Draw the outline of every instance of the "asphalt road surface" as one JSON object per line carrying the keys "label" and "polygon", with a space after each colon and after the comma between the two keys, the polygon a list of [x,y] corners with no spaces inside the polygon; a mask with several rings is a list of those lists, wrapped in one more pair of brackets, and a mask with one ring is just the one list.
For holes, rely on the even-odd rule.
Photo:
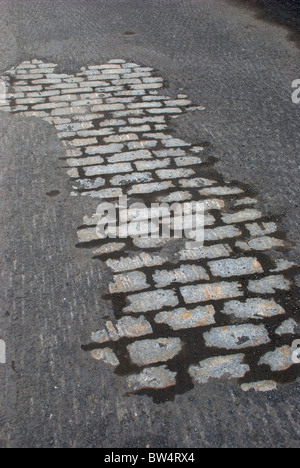
{"label": "asphalt road surface", "polygon": [[[1,161],[0,195],[1,231],[0,340],[6,341],[7,364],[0,364],[0,447],[87,448],[300,447],[299,367],[271,361],[272,373],[265,363],[270,357],[269,337],[285,351],[295,338],[293,333],[278,337],[278,317],[251,320],[243,329],[237,306],[230,301],[236,341],[223,328],[216,337],[209,327],[205,337],[207,348],[197,347],[197,331],[179,331],[157,324],[169,319],[162,313],[150,319],[149,310],[161,311],[189,301],[197,305],[205,292],[182,284],[207,279],[198,262],[196,270],[166,271],[161,262],[154,276],[159,295],[152,280],[153,297],[141,292],[154,271],[145,255],[129,277],[113,277],[109,264],[120,274],[120,256],[97,258],[91,254],[90,233],[80,232],[83,249],[78,248],[78,227],[86,228],[96,206],[94,197],[75,197],[79,182],[89,193],[92,184],[104,184],[108,181],[95,176],[101,174],[71,163],[66,175],[66,139],[76,137],[74,158],[96,152],[85,148],[89,125],[82,125],[85,110],[75,109],[72,125],[64,113],[63,95],[66,81],[76,95],[77,81],[86,88],[85,100],[95,99],[93,112],[105,112],[95,120],[99,126],[107,111],[108,125],[122,125],[113,119],[122,119],[130,106],[130,90],[135,89],[135,116],[144,116],[141,103],[151,102],[151,128],[143,131],[167,132],[167,137],[161,136],[157,148],[191,145],[192,157],[178,152],[176,162],[181,171],[181,187],[187,200],[196,193],[195,186],[189,185],[200,146],[204,163],[198,167],[218,190],[201,188],[201,196],[210,196],[209,203],[219,203],[220,217],[214,204],[213,216],[230,230],[233,222],[226,210],[229,191],[235,207],[245,204],[248,216],[262,216],[272,234],[278,223],[280,259],[300,264],[299,205],[299,105],[292,102],[292,82],[299,78],[299,5],[297,1],[153,0],[0,0],[0,75],[19,66],[19,76],[11,72],[8,111],[0,113]],[[247,288],[252,306],[254,293],[279,315],[278,301],[299,323],[298,298],[299,277],[294,267],[287,281],[276,269],[277,287],[273,295],[272,281],[262,283],[266,270],[274,272],[275,252],[265,253],[266,237],[261,237],[258,245],[246,238],[246,229],[262,229],[259,223],[253,228],[243,224],[240,248],[246,251],[243,267],[255,274],[251,287],[243,277],[243,289]],[[155,343],[139,339],[125,348],[115,343],[104,358],[112,364],[118,355],[122,365],[115,370],[103,360],[103,345],[91,346],[91,335],[105,326],[105,320],[119,319],[128,285],[133,288],[126,308],[133,320],[134,312],[144,311],[154,330]],[[210,292],[216,301],[216,322],[225,320],[224,299],[235,298],[240,274],[239,257],[232,239],[228,242],[231,259],[218,263],[214,251],[209,261]],[[125,380],[129,373],[136,375],[140,360],[149,370],[164,358],[151,358],[152,345],[172,354],[170,370],[152,378],[152,383],[165,379],[171,387],[177,371],[180,379],[172,393],[128,392],[128,382],[134,390],[143,380]],[[156,153],[157,160],[144,162],[147,173],[131,176],[143,185],[130,185],[132,195],[143,190],[154,175],[161,196],[171,195],[167,188],[175,186],[178,168],[167,169],[169,160]],[[47,110],[34,116],[22,101],[26,86],[34,87],[33,78],[26,78],[28,69],[37,74],[40,87],[29,106],[43,105],[39,93],[48,93]],[[263,392],[242,389],[239,383],[248,363],[257,380],[268,380]],[[244,364],[238,361],[245,348],[245,340],[261,345],[262,374],[253,370],[256,352],[247,349]],[[108,157],[123,171],[132,174],[131,157],[120,145],[116,155]],[[234,355],[235,365],[225,372],[210,361],[209,346],[218,359]],[[174,99],[176,119],[162,118],[157,96],[164,95],[164,111]],[[93,75],[106,82],[107,90],[95,96],[96,81],[91,89],[85,86]],[[129,85],[104,73],[110,69],[128,70]],[[37,73],[42,68],[53,74],[52,64],[58,64],[51,84]],[[200,109],[182,114],[178,106],[188,107],[187,98]],[[107,143],[123,142],[111,129],[105,138]],[[127,96],[116,109],[102,107],[102,98],[112,106],[122,97]],[[125,176],[114,176],[115,186],[126,185]],[[99,133],[90,135],[90,149],[99,142]],[[132,362],[128,367],[122,362],[123,354],[129,352]],[[177,253],[166,250],[168,268]],[[107,64],[102,75],[91,66]],[[172,283],[181,290],[177,303]],[[205,362],[204,369],[196,366],[200,355]],[[139,135],[128,148],[138,148]],[[230,275],[230,292],[224,293]],[[160,86],[164,78],[164,89],[151,92]],[[182,359],[172,359],[180,350]],[[109,283],[112,297],[106,296]],[[205,312],[215,324],[210,310]],[[137,347],[144,342],[145,352]],[[250,306],[244,313],[254,313]],[[163,329],[165,337],[157,339]],[[139,326],[150,326],[146,320]]]}

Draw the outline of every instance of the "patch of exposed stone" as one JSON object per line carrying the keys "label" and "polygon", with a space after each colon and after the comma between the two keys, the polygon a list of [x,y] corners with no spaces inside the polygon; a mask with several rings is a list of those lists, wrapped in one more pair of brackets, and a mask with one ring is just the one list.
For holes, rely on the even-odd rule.
{"label": "patch of exposed stone", "polygon": [[[179,95],[175,100],[160,94],[164,79],[153,75],[153,69],[121,60],[112,60],[108,64],[84,67],[75,75],[55,73],[56,65],[34,60],[16,66],[3,76],[8,92],[6,102],[1,101],[0,110],[42,119],[55,127],[66,153],[63,163],[72,182],[72,197],[90,197],[95,198],[95,214],[85,216],[82,228],[77,230],[80,245],[92,247],[93,256],[106,263],[112,277],[107,292],[113,304],[117,303],[116,320],[108,322],[92,334],[93,358],[112,366],[120,373],[126,374],[130,392],[182,391],[182,376],[194,383],[203,384],[215,379],[238,379],[244,391],[274,391],[278,375],[284,376],[295,364],[292,360],[291,346],[299,331],[296,312],[289,299],[294,286],[292,279],[295,266],[284,259],[272,260],[265,256],[268,251],[281,250],[289,246],[278,233],[277,224],[264,217],[257,207],[257,200],[242,187],[225,181],[203,161],[204,148],[184,141],[169,134],[170,120],[193,108],[186,95]],[[148,237],[156,227],[147,223],[148,211],[131,215],[146,220],[139,225],[144,238],[100,240],[96,227],[99,220],[96,207],[99,202],[117,203],[119,197],[125,195],[150,207],[150,202],[165,203],[190,203],[191,213],[195,202],[201,201],[205,206],[205,246],[191,249],[173,241]]]}

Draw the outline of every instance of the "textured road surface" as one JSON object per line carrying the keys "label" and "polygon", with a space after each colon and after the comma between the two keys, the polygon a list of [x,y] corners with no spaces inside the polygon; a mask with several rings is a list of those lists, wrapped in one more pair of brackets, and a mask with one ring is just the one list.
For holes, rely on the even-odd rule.
{"label": "textured road surface", "polygon": [[[0,323],[2,336],[8,345],[8,364],[1,367],[1,393],[7,396],[1,400],[1,447],[182,447],[299,447],[299,383],[283,385],[276,393],[243,393],[235,383],[216,382],[197,387],[172,401],[156,406],[148,396],[123,397],[127,390],[123,380],[82,352],[81,346],[99,326],[99,318],[110,314],[109,304],[100,297],[109,280],[108,272],[83,251],[76,249],[76,231],[89,205],[88,199],[82,205],[69,198],[70,184],[56,161],[65,154],[54,129],[39,120],[17,116],[1,115],[1,300]],[[207,142],[207,155],[218,159],[217,168],[225,178],[249,184],[258,194],[260,209],[278,218],[285,233],[295,244],[285,258],[299,262],[299,158],[297,152],[299,145],[299,107],[291,102],[291,83],[298,77],[299,53],[295,24],[293,30],[280,26],[257,9],[241,7],[240,3],[230,3],[211,0],[173,1],[30,1],[11,1],[0,1],[1,73],[25,60],[37,59],[60,64],[60,71],[73,75],[82,66],[120,58],[156,68],[168,82],[170,96],[184,92],[196,103],[205,106],[205,112],[188,114],[176,121],[176,135],[196,144]],[[54,191],[60,191],[57,197],[47,196]]]}

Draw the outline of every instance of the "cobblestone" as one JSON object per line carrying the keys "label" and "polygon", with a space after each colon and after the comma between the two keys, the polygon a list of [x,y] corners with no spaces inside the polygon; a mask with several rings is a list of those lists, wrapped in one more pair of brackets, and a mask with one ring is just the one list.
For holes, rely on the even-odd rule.
{"label": "cobblestone", "polygon": [[210,186],[216,183],[215,181],[207,179],[201,178],[193,178],[195,179],[181,180],[179,181],[180,185],[185,188],[197,188],[205,186]]}
{"label": "cobblestone", "polygon": [[209,280],[209,276],[204,268],[200,266],[192,265],[182,265],[179,269],[171,271],[165,270],[160,271],[156,271],[153,277],[156,284],[156,287],[161,288],[169,286],[173,283],[186,283],[193,282],[201,280]]}
{"label": "cobblestone", "polygon": [[192,170],[183,169],[173,170],[166,170],[162,169],[162,170],[155,171],[159,178],[164,179],[172,179],[184,177],[189,177],[195,174],[196,173]]}
{"label": "cobblestone", "polygon": [[300,325],[293,319],[289,319],[285,321],[276,329],[276,334],[280,336],[287,335],[293,335],[296,333],[300,334]]}
{"label": "cobblestone", "polygon": [[231,252],[230,246],[226,245],[218,244],[220,245],[206,246],[200,248],[196,248],[188,250],[181,250],[179,253],[180,260],[184,261],[188,260],[192,260],[209,259],[223,257],[229,257]]}
{"label": "cobblestone", "polygon": [[277,225],[274,223],[267,223],[263,222],[262,221],[261,226],[257,223],[250,224],[246,224],[246,227],[252,237],[257,237],[264,236],[268,234],[272,234],[276,232],[277,230]]}
{"label": "cobblestone", "polygon": [[238,354],[238,355],[210,358],[204,361],[200,362],[199,366],[191,366],[189,369],[189,373],[193,379],[198,383],[206,383],[213,379],[220,379],[225,377],[231,379],[236,379],[244,377],[246,373],[250,371],[250,367],[244,363],[244,354]]}
{"label": "cobblestone", "polygon": [[271,237],[264,236],[266,237],[262,237],[254,239],[253,239],[247,243],[237,243],[237,246],[241,247],[244,250],[253,250],[262,251],[280,248],[285,246],[285,242],[283,240]]}
{"label": "cobblestone", "polygon": [[211,187],[209,188],[201,189],[200,194],[206,196],[220,196],[237,195],[243,193],[243,190],[240,189],[235,187]]}
{"label": "cobblestone", "polygon": [[162,265],[168,261],[166,257],[159,255],[151,255],[146,253],[142,253],[138,255],[133,257],[124,257],[117,260],[109,260],[105,263],[115,272],[120,272],[138,269],[145,267],[149,267],[158,266]]}
{"label": "cobblestone", "polygon": [[155,169],[168,167],[170,164],[170,159],[162,159],[164,160],[154,161],[140,161],[135,163],[135,165],[138,171],[142,171],[153,170]]}
{"label": "cobblestone", "polygon": [[110,181],[112,185],[129,185],[135,183],[140,183],[151,182],[153,179],[151,173],[143,172],[145,173],[133,173],[126,175],[120,175],[113,177]]}
{"label": "cobblestone", "polygon": [[94,249],[94,254],[97,255],[105,255],[121,251],[125,246],[127,244],[123,243],[119,243],[113,242],[111,243],[105,244],[105,245],[95,250]]}
{"label": "cobblestone", "polygon": [[[183,240],[141,238],[99,241],[95,226],[99,220],[99,215],[84,216],[83,228],[78,229],[79,244],[88,244],[93,255],[105,261],[112,274],[108,289],[118,320],[106,322],[105,328],[91,335],[96,347],[112,342],[114,347],[94,350],[93,357],[120,369],[123,374],[127,365],[147,366],[177,358],[168,369],[167,365],[147,367],[127,378],[129,387],[133,392],[146,389],[159,390],[175,386],[177,381],[183,383],[184,374],[188,369],[194,382],[205,383],[212,379],[233,378],[242,379],[248,372],[247,383],[242,383],[242,390],[269,391],[276,388],[275,379],[256,381],[256,368],[246,364],[254,352],[262,378],[267,364],[271,372],[285,372],[291,365],[291,350],[285,343],[299,331],[298,323],[291,317],[289,300],[292,283],[287,277],[295,266],[286,260],[278,259],[268,263],[266,256],[259,253],[290,247],[277,234],[277,223],[264,221],[262,212],[254,208],[257,200],[248,196],[239,186],[225,182],[211,169],[207,170],[199,155],[206,148],[194,145],[170,133],[170,119],[179,117],[183,112],[204,108],[192,106],[185,94],[173,98],[161,95],[162,78],[153,76],[153,69],[116,59],[106,64],[83,67],[77,75],[55,73],[55,65],[32,60],[16,67],[6,75],[6,81],[11,80],[8,101],[0,110],[42,119],[55,127],[66,154],[63,164],[72,182],[71,196],[80,195],[101,201],[112,201],[117,207],[117,197],[127,194],[132,200],[146,203],[148,215],[149,202],[170,203],[189,201],[202,201],[205,207],[205,245],[192,249],[184,248]],[[197,344],[186,342],[189,335],[199,333],[204,356],[212,356],[196,365],[191,365],[190,347]],[[115,350],[120,339],[127,339],[128,351],[121,355]],[[146,235],[154,231],[145,218],[140,230]],[[243,349],[245,354],[218,356],[228,349],[232,351]],[[170,337],[157,338],[161,329]],[[189,351],[181,354],[185,342]],[[126,235],[124,226],[118,234]],[[221,327],[222,322],[235,324]],[[191,204],[190,215],[195,207]]]}
{"label": "cobblestone", "polygon": [[111,163],[118,162],[123,162],[134,161],[142,159],[151,159],[152,157],[151,152],[147,150],[136,150],[138,151],[123,152],[120,154],[115,155],[107,158],[107,162]]}
{"label": "cobblestone", "polygon": [[262,213],[257,210],[253,209],[246,209],[246,210],[238,212],[237,213],[224,215],[222,219],[225,224],[229,224],[240,223],[251,220],[255,220],[260,218],[262,217]]}
{"label": "cobblestone", "polygon": [[158,290],[156,291],[147,292],[129,296],[128,299],[130,305],[124,309],[124,313],[139,313],[159,310],[165,307],[175,307],[180,303],[175,292],[170,290]]}
{"label": "cobblestone", "polygon": [[196,157],[180,157],[175,159],[175,162],[178,167],[181,167],[194,165],[201,164],[202,162],[202,160],[200,158]]}
{"label": "cobblestone", "polygon": [[172,372],[168,370],[167,366],[161,366],[157,367],[152,367],[144,369],[140,374],[128,376],[127,380],[129,388],[135,391],[141,390],[146,388],[153,389],[164,389],[176,385],[176,372]]}
{"label": "cobblestone", "polygon": [[169,182],[161,182],[145,184],[141,184],[133,186],[131,190],[129,191],[129,195],[140,194],[159,192],[166,190],[167,190],[173,187],[173,183],[168,181]]}
{"label": "cobblestone", "polygon": [[270,339],[267,331],[263,325],[258,326],[250,324],[245,325],[231,326],[219,328],[215,328],[204,334],[205,341],[207,346],[215,348],[236,349],[235,350],[258,346],[269,343]]}
{"label": "cobblestone", "polygon": [[173,330],[190,329],[190,328],[205,327],[215,324],[215,311],[214,307],[210,305],[205,307],[198,307],[194,309],[189,309],[183,308],[174,310],[170,312],[163,312],[156,315],[155,318],[156,323],[169,325]]}
{"label": "cobblestone", "polygon": [[150,287],[147,283],[147,279],[144,273],[140,272],[133,272],[131,273],[116,275],[114,278],[114,283],[109,284],[109,289],[112,294],[117,293],[135,291],[146,289]]}
{"label": "cobblestone", "polygon": [[225,226],[219,227],[212,229],[206,229],[204,234],[205,236],[205,240],[207,241],[211,241],[228,239],[241,236],[242,234],[241,230],[231,225],[232,226]]}
{"label": "cobblestone", "polygon": [[182,347],[182,343],[180,339],[176,338],[161,338],[154,340],[147,340],[136,342],[132,344],[127,347],[131,359],[133,363],[139,366],[143,366],[155,363],[164,362],[172,359],[181,351]]}
{"label": "cobblestone", "polygon": [[207,302],[212,300],[216,301],[224,299],[228,299],[236,297],[239,297],[243,295],[240,284],[235,282],[221,282],[223,283],[208,284],[192,286],[185,286],[180,289],[186,303],[189,304],[200,302]]}
{"label": "cobblestone", "polygon": [[208,264],[213,275],[217,277],[232,277],[237,276],[252,275],[260,273],[263,273],[263,269],[261,265],[256,258],[250,258],[246,257],[234,260],[230,259],[214,261]]}
{"label": "cobblestone", "polygon": [[265,300],[258,298],[254,299],[249,299],[244,303],[237,301],[231,301],[226,303],[221,313],[228,315],[232,315],[237,318],[245,320],[248,319],[262,319],[267,317],[271,317],[285,314],[285,310],[273,300]]}
{"label": "cobblestone", "polygon": [[85,175],[88,176],[105,175],[109,174],[124,173],[132,172],[133,170],[131,164],[110,164],[112,165],[90,167],[85,169]]}
{"label": "cobblestone", "polygon": [[278,348],[273,351],[267,353],[260,359],[259,364],[262,365],[264,364],[269,366],[272,371],[284,371],[290,368],[294,364],[292,360],[292,350],[290,346],[285,346]]}
{"label": "cobblestone", "polygon": [[106,322],[106,328],[92,334],[91,338],[93,342],[97,343],[102,344],[106,343],[110,341],[117,341],[123,338],[136,338],[154,333],[150,324],[143,316],[137,318],[129,317],[124,317],[119,320],[115,325],[111,322]]}
{"label": "cobblestone", "polygon": [[99,361],[103,361],[105,363],[114,367],[117,367],[120,363],[118,359],[114,353],[110,348],[100,349],[92,352],[92,357],[95,359]]}
{"label": "cobblestone", "polygon": [[122,190],[121,189],[111,188],[109,189],[102,189],[104,190],[86,192],[82,193],[82,195],[87,196],[94,198],[106,199],[117,198],[121,197],[123,194]]}
{"label": "cobblestone", "polygon": [[252,292],[260,294],[274,294],[278,290],[288,290],[291,284],[289,280],[285,279],[283,275],[276,276],[268,276],[263,278],[259,280],[253,280],[249,281],[248,289]]}
{"label": "cobblestone", "polygon": [[112,144],[108,145],[90,147],[86,148],[86,153],[91,155],[100,154],[109,154],[121,152],[124,147],[124,145],[115,144]]}
{"label": "cobblestone", "polygon": [[257,392],[268,392],[272,391],[277,390],[277,383],[273,381],[261,381],[259,382],[252,383],[246,384],[242,384],[241,387],[243,391],[248,392],[252,390],[256,391]]}

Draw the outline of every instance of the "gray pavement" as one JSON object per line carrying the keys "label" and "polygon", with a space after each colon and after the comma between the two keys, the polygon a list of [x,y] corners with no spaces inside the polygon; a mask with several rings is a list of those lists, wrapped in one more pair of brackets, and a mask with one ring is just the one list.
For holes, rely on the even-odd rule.
{"label": "gray pavement", "polygon": [[[179,386],[177,394],[161,400],[160,404],[147,395],[128,395],[127,380],[104,364],[93,359],[81,347],[90,342],[90,335],[115,315],[111,303],[103,297],[113,276],[104,263],[92,258],[90,250],[75,248],[78,241],[76,230],[86,215],[94,212],[95,202],[87,197],[69,197],[73,186],[61,166],[65,151],[54,127],[39,119],[20,114],[1,113],[1,273],[0,337],[7,343],[7,366],[0,365],[1,407],[1,447],[299,447],[299,383],[296,370],[286,375],[278,390],[264,393],[244,392],[235,380],[211,380],[204,385],[197,383],[189,389]],[[294,244],[282,257],[300,264],[299,213],[299,107],[291,101],[291,83],[299,77],[299,45],[294,10],[285,9],[283,16],[288,27],[278,22],[278,14],[270,17],[273,2],[264,2],[268,12],[253,7],[244,9],[239,2],[208,0],[139,1],[95,0],[29,1],[2,0],[0,26],[0,74],[23,62],[35,59],[60,65],[56,73],[74,75],[83,67],[120,59],[155,69],[155,76],[162,76],[168,83],[162,94],[172,97],[183,94],[206,110],[187,113],[172,121],[173,135],[196,146],[203,146],[207,173],[213,172],[212,163],[226,181],[245,184],[250,195],[255,191],[260,213],[279,223],[282,236]],[[299,319],[296,311],[298,291],[294,288],[280,299],[282,305],[292,303],[294,318]],[[260,257],[264,266],[268,260]]]}

